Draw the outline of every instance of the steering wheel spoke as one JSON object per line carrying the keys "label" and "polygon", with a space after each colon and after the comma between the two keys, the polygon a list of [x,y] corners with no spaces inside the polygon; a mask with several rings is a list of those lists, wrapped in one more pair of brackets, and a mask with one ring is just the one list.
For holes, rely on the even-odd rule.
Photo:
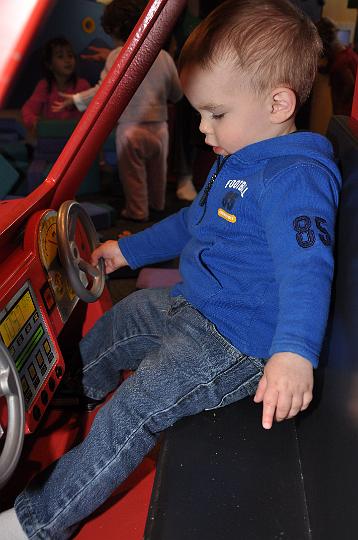
{"label": "steering wheel spoke", "polygon": [[[85,259],[76,242],[76,231],[79,220],[87,237],[89,248],[92,252],[98,245],[97,233],[92,221],[82,206],[75,201],[66,201],[61,206],[58,212],[57,227],[58,250],[61,262],[66,271],[68,279],[72,288],[79,298],[87,302],[95,302],[102,294],[105,282],[104,265],[102,259],[97,266],[93,267],[90,262]],[[88,281],[87,277],[90,277],[90,287],[87,289]],[[83,278],[85,273],[86,279]]]}
{"label": "steering wheel spoke", "polygon": [[3,446],[0,456],[0,488],[5,485],[10,478],[16,467],[22,451],[24,437],[25,421],[25,406],[23,393],[19,376],[12,359],[7,349],[0,339],[0,395],[6,398],[8,413],[8,419],[5,436],[5,431],[0,424],[0,438],[5,440]]}
{"label": "steering wheel spoke", "polygon": [[88,262],[81,258],[80,258],[78,262],[78,267],[84,272],[94,278],[99,278],[100,276],[100,272],[98,268],[93,266]]}
{"label": "steering wheel spoke", "polygon": [[6,396],[4,397],[11,395],[11,393],[15,391],[10,372],[10,368],[9,366],[4,368],[0,368],[0,396]]}

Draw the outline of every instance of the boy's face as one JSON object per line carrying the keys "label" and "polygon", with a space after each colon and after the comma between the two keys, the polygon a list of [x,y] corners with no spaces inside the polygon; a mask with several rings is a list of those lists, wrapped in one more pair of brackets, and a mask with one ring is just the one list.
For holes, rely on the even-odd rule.
{"label": "boy's face", "polygon": [[237,68],[233,66],[232,62],[224,60],[214,66],[204,69],[199,66],[187,66],[182,71],[180,77],[184,93],[192,105],[201,114],[200,131],[205,134],[205,142],[212,147],[216,154],[225,155],[231,154],[250,144],[275,136],[275,130],[269,119],[271,106],[268,96],[259,97],[251,90],[243,85],[244,80]]}

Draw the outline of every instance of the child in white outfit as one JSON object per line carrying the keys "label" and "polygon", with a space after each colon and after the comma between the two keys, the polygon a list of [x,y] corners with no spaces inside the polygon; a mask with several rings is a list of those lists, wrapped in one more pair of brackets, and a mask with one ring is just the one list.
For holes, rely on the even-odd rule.
{"label": "child in white outfit", "polygon": [[[149,209],[160,211],[164,209],[167,175],[167,163],[169,143],[167,101],[175,103],[183,96],[174,61],[166,51],[162,50],[118,121],[116,132],[116,147],[119,175],[122,182],[126,202],[125,209],[120,213],[123,218],[146,222],[149,216]],[[85,110],[114,63],[125,42],[140,16],[141,8],[132,0],[114,0],[105,8],[101,21],[104,29],[113,39],[117,46],[108,56],[98,84],[89,90],[72,95],[62,94],[65,99],[55,105],[58,110],[73,102],[80,112]]]}

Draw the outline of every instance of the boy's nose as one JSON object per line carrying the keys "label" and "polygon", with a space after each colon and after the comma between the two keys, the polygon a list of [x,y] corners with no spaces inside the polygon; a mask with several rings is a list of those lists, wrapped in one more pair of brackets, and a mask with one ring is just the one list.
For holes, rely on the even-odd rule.
{"label": "boy's nose", "polygon": [[210,130],[209,124],[206,119],[201,118],[200,124],[199,126],[199,130],[204,134],[208,134]]}

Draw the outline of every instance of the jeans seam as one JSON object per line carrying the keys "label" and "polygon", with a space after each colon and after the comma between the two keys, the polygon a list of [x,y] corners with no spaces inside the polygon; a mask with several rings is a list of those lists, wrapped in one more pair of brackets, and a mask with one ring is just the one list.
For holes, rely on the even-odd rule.
{"label": "jeans seam", "polygon": [[[249,356],[248,357],[253,364],[260,370],[261,374],[264,372],[264,367],[259,359],[255,357]],[[262,362],[264,362],[264,359],[262,359]]]}
{"label": "jeans seam", "polygon": [[250,384],[253,380],[259,376],[259,373],[256,373],[249,379],[239,385],[233,390],[225,394],[221,399],[218,405],[209,409],[204,409],[207,410],[214,410],[221,407],[225,399],[236,392],[241,388],[245,387]]}
{"label": "jeans seam", "polygon": [[[143,422],[140,427],[144,424],[149,420],[162,413],[167,412],[175,408],[179,404],[183,402],[188,396],[194,393],[197,389],[202,387],[207,388],[213,385],[219,377],[230,372],[231,371],[237,368],[240,364],[244,363],[246,357],[248,359],[247,355],[241,355],[240,359],[235,360],[234,364],[229,365],[227,368],[223,370],[218,373],[208,381],[204,383],[201,382],[184,395],[180,397],[177,401],[168,407],[154,413],[145,420]],[[243,385],[248,382],[247,380]],[[256,377],[259,374],[255,374]]]}
{"label": "jeans seam", "polygon": [[216,327],[211,321],[207,320],[207,329],[218,343],[229,353],[235,356],[239,356],[240,359],[246,358],[250,361],[259,369],[262,374],[263,372],[263,367],[262,362],[264,363],[266,359],[261,359],[242,352],[233,345],[218,331]]}
{"label": "jeans seam", "polygon": [[207,319],[206,320],[207,329],[216,341],[228,352],[235,356],[239,355],[239,357],[248,357],[248,355],[242,352],[233,345],[219,332],[214,323]]}
{"label": "jeans seam", "polygon": [[143,338],[154,337],[159,337],[154,334],[145,334],[141,333],[139,334],[133,335],[127,338],[117,341],[114,343],[97,357],[90,363],[85,366],[82,371],[82,373],[85,373],[94,366],[100,361],[101,361],[103,357],[110,353],[114,351],[123,344],[131,340],[131,339],[135,339],[139,337]]}
{"label": "jeans seam", "polygon": [[[41,526],[37,517],[37,514],[32,510],[27,497],[26,494],[23,494],[22,499],[23,504],[25,504],[26,518],[26,522],[29,518],[30,521],[35,522],[35,528],[36,530],[29,536],[29,540],[34,537],[41,528]],[[25,530],[26,534],[28,533]],[[22,510],[21,513],[22,515]]]}
{"label": "jeans seam", "polygon": [[168,310],[167,312],[167,316],[171,318],[188,306],[193,307],[183,296],[179,295],[177,296],[173,298],[175,298],[171,305],[170,305]]}

